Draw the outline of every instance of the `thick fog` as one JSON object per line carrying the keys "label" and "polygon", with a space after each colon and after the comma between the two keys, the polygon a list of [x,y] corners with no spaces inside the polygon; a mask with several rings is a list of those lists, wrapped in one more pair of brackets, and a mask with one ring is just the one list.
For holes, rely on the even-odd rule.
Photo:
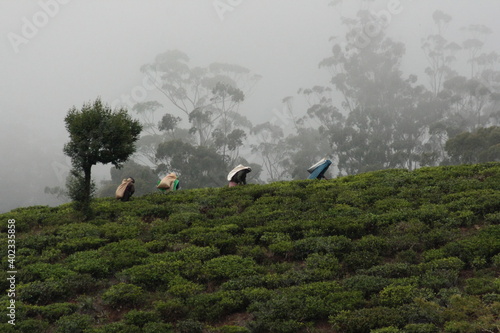
{"label": "thick fog", "polygon": [[[420,76],[423,72],[426,60],[421,48],[421,39],[432,32],[432,13],[438,9],[452,16],[454,24],[449,33],[461,34],[459,27],[481,23],[493,31],[488,40],[488,48],[500,52],[498,14],[500,10],[500,1],[480,0],[380,0],[374,1],[288,0],[5,0],[0,0],[0,109],[1,115],[0,212],[27,205],[54,205],[62,202],[44,192],[45,187],[63,186],[72,163],[61,151],[68,138],[63,119],[71,107],[81,108],[82,104],[100,98],[107,104],[130,104],[162,97],[148,83],[140,69],[142,65],[152,62],[157,55],[168,50],[180,50],[189,56],[191,65],[206,66],[214,62],[238,64],[261,76],[240,107],[241,113],[257,124],[280,116],[283,98],[296,95],[298,89],[328,84],[329,72],[318,68],[319,61],[331,55],[331,36],[343,37],[346,33],[340,17],[354,17],[359,9],[393,12],[383,32],[406,45],[406,56],[402,68]],[[93,167],[93,175],[96,182],[110,178],[110,165]],[[295,112],[300,116],[306,112],[306,107],[298,96]]]}

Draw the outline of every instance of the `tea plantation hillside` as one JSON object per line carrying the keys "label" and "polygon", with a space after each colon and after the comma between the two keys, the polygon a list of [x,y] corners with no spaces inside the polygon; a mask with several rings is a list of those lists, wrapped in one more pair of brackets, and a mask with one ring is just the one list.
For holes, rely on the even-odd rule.
{"label": "tea plantation hillside", "polygon": [[[7,255],[9,220],[15,220],[15,263],[2,254],[0,332],[98,333],[297,332],[387,333],[500,332],[500,163],[478,165],[426,168],[410,172],[406,170],[386,170],[328,180],[308,180],[212,189],[183,190],[166,194],[159,193],[135,198],[130,202],[120,202],[113,199],[97,199],[93,204],[95,218],[82,222],[70,206],[21,208],[1,215],[1,247]],[[15,326],[7,322],[12,316],[8,265],[14,263],[16,271],[15,279]]]}

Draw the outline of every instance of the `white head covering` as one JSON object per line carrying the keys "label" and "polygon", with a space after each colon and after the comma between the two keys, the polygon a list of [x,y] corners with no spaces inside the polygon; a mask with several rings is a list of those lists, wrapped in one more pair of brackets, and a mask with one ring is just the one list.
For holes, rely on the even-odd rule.
{"label": "white head covering", "polygon": [[252,169],[249,167],[244,166],[241,164],[240,164],[237,166],[229,172],[228,177],[227,175],[227,180],[230,181],[231,181],[232,177],[239,171],[247,169],[250,170]]}

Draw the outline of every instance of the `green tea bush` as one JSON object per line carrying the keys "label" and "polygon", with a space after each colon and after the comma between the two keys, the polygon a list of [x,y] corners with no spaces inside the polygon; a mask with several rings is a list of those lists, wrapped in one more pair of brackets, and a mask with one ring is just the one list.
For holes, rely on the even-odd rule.
{"label": "green tea bush", "polygon": [[60,280],[47,280],[45,281],[36,281],[25,284],[18,285],[18,292],[19,300],[27,304],[40,305],[44,305],[66,299],[70,292],[67,286]]}
{"label": "green tea bush", "polygon": [[358,274],[351,277],[342,280],[342,285],[347,288],[351,290],[357,290],[362,292],[364,297],[367,298],[377,293],[390,284],[390,280],[386,278],[378,276],[374,276]]}
{"label": "green tea bush", "polygon": [[133,210],[137,216],[141,217],[143,220],[164,219],[168,218],[172,212],[172,207],[164,205],[155,205],[145,203],[147,204],[141,204],[141,207],[137,208],[138,209]]}
{"label": "green tea bush", "polygon": [[451,211],[456,211],[467,210],[471,211],[475,214],[482,216],[486,215],[486,214],[498,212],[500,208],[500,192],[492,189],[479,189],[477,190],[464,191],[447,195],[443,197],[443,201]]}
{"label": "green tea bush", "polygon": [[420,238],[423,244],[423,250],[431,249],[436,249],[440,247],[457,238],[459,230],[457,229],[451,229],[448,227],[438,227],[431,229],[426,232],[422,234]]}
{"label": "green tea bush", "polygon": [[49,279],[53,279],[58,280],[62,278],[67,276],[76,275],[76,273],[68,268],[61,264],[36,263],[23,267],[19,274],[20,278],[23,282],[32,282],[37,280],[44,281]]}
{"label": "green tea bush", "polygon": [[53,323],[59,319],[63,316],[71,315],[78,309],[78,305],[71,303],[54,303],[44,306],[32,306],[28,308],[28,317],[35,317],[39,316],[49,323]]}
{"label": "green tea bush", "polygon": [[255,318],[253,325],[267,331],[271,331],[283,323],[284,319],[289,320],[289,329],[296,329],[305,325],[312,321],[322,319],[327,319],[329,315],[335,314],[343,310],[353,309],[360,305],[363,301],[361,292],[355,291],[343,291],[337,282],[321,282],[306,284],[301,286],[286,288],[274,292],[269,300],[253,302],[247,309],[254,314]]}
{"label": "green tea bush", "polygon": [[219,280],[237,278],[243,276],[249,275],[253,275],[257,273],[258,268],[255,262],[250,258],[245,258],[235,255],[228,255],[211,259],[206,262],[203,266],[203,272],[207,279],[212,279]]}
{"label": "green tea bush", "polygon": [[60,261],[64,258],[64,256],[61,250],[57,248],[47,248],[43,250],[42,250],[41,254],[38,257],[39,261],[48,263],[53,264]]}
{"label": "green tea bush", "polygon": [[98,251],[101,257],[107,262],[109,267],[112,272],[116,272],[129,267],[142,263],[143,259],[147,257],[149,253],[142,242],[136,239],[126,239],[121,241],[107,244],[99,249]]}
{"label": "green tea bush", "polygon": [[299,240],[295,241],[294,246],[294,250],[295,258],[300,259],[304,259],[309,255],[313,253],[327,254],[331,254],[340,259],[344,257],[350,251],[352,247],[352,243],[350,239],[344,236],[329,236],[327,237],[316,237],[306,238]]}
{"label": "green tea bush", "polygon": [[464,268],[465,264],[463,261],[456,257],[450,257],[437,259],[418,265],[418,268],[423,272],[431,270],[446,270],[459,271]]}
{"label": "green tea bush", "polygon": [[168,282],[168,292],[172,295],[177,297],[186,298],[202,292],[205,288],[204,286],[190,281],[180,276],[176,276]]}
{"label": "green tea bush", "polygon": [[449,303],[447,308],[443,313],[444,318],[449,321],[456,321],[467,320],[471,321],[476,319],[486,314],[488,311],[485,304],[484,304],[479,296],[459,295],[452,295],[449,299]]}
{"label": "green tea bush", "polygon": [[274,293],[273,291],[263,287],[247,287],[249,288],[242,289],[241,292],[243,296],[245,304],[249,304],[259,302],[264,302],[264,303],[268,301],[273,297]]}
{"label": "green tea bush", "polygon": [[437,333],[439,332],[439,328],[433,324],[429,324],[422,323],[418,324],[407,324],[404,328],[404,332],[407,333]]}
{"label": "green tea bush", "polygon": [[238,244],[239,239],[231,234],[230,232],[225,231],[221,228],[209,228],[194,227],[180,233],[181,238],[184,242],[193,244],[197,246],[213,246],[220,249],[220,252],[224,254],[234,253]]}
{"label": "green tea bush", "polygon": [[157,312],[151,311],[144,311],[132,309],[124,315],[124,324],[136,326],[142,328],[148,323],[155,322],[159,322],[160,318]]}
{"label": "green tea bush", "polygon": [[308,256],[305,261],[306,267],[305,271],[311,275],[311,279],[316,281],[325,280],[329,280],[339,276],[341,271],[341,267],[337,258],[329,253],[324,255],[316,253],[313,253]]}
{"label": "green tea bush", "polygon": [[401,312],[398,308],[380,307],[374,307],[372,308],[365,308],[357,310],[352,310],[342,311],[336,315],[330,316],[329,322],[331,323],[336,330],[347,333],[370,333],[371,330],[381,328],[392,326],[397,327],[401,327],[405,320]]}
{"label": "green tea bush", "polygon": [[[377,192],[375,196],[376,200],[373,204],[373,208],[375,213],[385,213],[393,211],[393,210],[404,211],[412,208],[412,204],[405,199],[401,198],[390,197],[389,195],[395,190],[391,188],[385,189],[385,192],[383,188],[376,187]],[[384,199],[378,199],[382,197]]]}
{"label": "green tea bush", "polygon": [[378,298],[378,302],[383,306],[393,307],[397,307],[411,302],[416,294],[416,290],[415,286],[411,285],[389,285],[379,292]]}
{"label": "green tea bush", "polygon": [[48,332],[50,325],[48,322],[36,319],[27,319],[17,322],[15,326],[8,324],[9,326],[16,327],[12,331],[6,328],[2,328],[0,325],[0,331],[3,333],[15,332],[30,333],[36,332],[37,333],[43,333]]}
{"label": "green tea bush", "polygon": [[465,281],[465,292],[471,295],[480,295],[484,294],[497,292],[499,291],[495,285],[494,280],[490,278],[470,278]]}
{"label": "green tea bush", "polygon": [[289,234],[281,232],[266,232],[268,231],[264,232],[260,238],[260,242],[264,245],[269,245],[284,242],[291,242],[291,238]]}
{"label": "green tea bush", "polygon": [[140,286],[148,290],[167,290],[168,284],[172,279],[180,274],[181,268],[185,263],[177,261],[173,262],[163,261],[164,260],[153,263],[133,266],[133,267],[126,269],[119,274],[124,277],[126,281]]}
{"label": "green tea bush", "polygon": [[71,254],[79,251],[83,251],[95,249],[99,248],[107,242],[107,240],[101,238],[95,237],[88,237],[87,236],[80,238],[74,238],[59,242],[58,247],[63,253],[67,254]]}
{"label": "green tea bush", "polygon": [[90,250],[88,251],[76,252],[67,257],[65,261],[69,268],[76,272],[84,274],[87,273],[91,275],[96,278],[102,278],[106,277],[110,275],[112,271],[110,264],[107,259],[102,257],[100,252],[97,250]]}
{"label": "green tea bush", "polygon": [[226,325],[219,327],[210,329],[210,332],[217,333],[251,333],[251,332],[248,328],[240,326],[230,325]]}
{"label": "green tea bush", "polygon": [[388,326],[390,327],[386,327],[370,330],[370,333],[401,333],[403,332],[399,329],[393,326]]}
{"label": "green tea bush", "polygon": [[243,276],[237,278],[231,279],[224,283],[220,285],[221,290],[242,290],[248,288],[259,287],[263,287],[265,284],[265,278],[261,275],[249,275]]}
{"label": "green tea bush", "polygon": [[478,258],[482,258],[489,262],[493,256],[500,252],[500,225],[493,225],[481,229],[477,234],[461,240],[451,242],[443,246],[443,251],[449,256],[455,256],[459,258],[467,264],[471,266],[474,259]]}
{"label": "green tea bush", "polygon": [[362,269],[358,270],[359,274],[371,275],[378,276],[386,278],[400,278],[409,277],[418,274],[418,270],[417,266],[405,263],[386,263],[388,264],[379,265],[366,269]]}
{"label": "green tea bush", "polygon": [[90,223],[71,223],[73,224],[68,224],[60,226],[54,233],[63,239],[75,239],[87,237],[93,238],[97,238],[101,236],[101,232],[98,226]]}
{"label": "green tea bush", "polygon": [[287,258],[291,256],[293,252],[294,247],[294,243],[291,241],[283,241],[275,243],[274,243],[268,246],[269,250],[270,251],[276,256],[278,256],[282,258]]}
{"label": "green tea bush", "polygon": [[395,255],[396,262],[406,264],[416,264],[420,261],[419,254],[419,253],[412,249],[407,249],[409,250],[404,250],[397,253]]}
{"label": "green tea bush", "polygon": [[355,250],[360,251],[372,251],[384,256],[389,254],[391,252],[390,245],[387,239],[383,237],[372,235],[365,235],[358,240],[353,243]]}
{"label": "green tea bush", "polygon": [[162,320],[169,323],[173,323],[178,321],[184,319],[189,312],[189,309],[182,299],[178,298],[174,298],[170,299],[157,301],[154,303],[154,307],[155,311],[159,314]]}
{"label": "green tea bush", "polygon": [[145,324],[143,328],[142,329],[142,333],[174,333],[173,325],[169,323],[150,322],[146,324]]}
{"label": "green tea bush", "polygon": [[89,330],[86,330],[85,333],[142,333],[142,331],[138,326],[132,325],[127,324],[123,322],[113,322],[115,323],[110,323],[102,326],[98,328],[93,328]]}
{"label": "green tea bush", "polygon": [[388,240],[388,245],[393,252],[398,251],[413,249],[417,251],[421,251],[424,244],[421,240],[422,235],[426,233],[429,229],[424,223],[414,218],[409,217],[396,221],[384,229],[384,235]]}
{"label": "green tea bush", "polygon": [[151,223],[151,227],[150,231],[153,239],[157,240],[161,240],[171,235],[172,234],[176,234],[188,228],[188,225],[184,222],[179,220],[172,222],[168,220],[160,219],[156,219]]}
{"label": "green tea bush", "polygon": [[472,333],[477,332],[473,324],[469,322],[465,321],[449,321],[445,323],[444,328],[444,332],[447,333]]}
{"label": "green tea bush", "polygon": [[364,202],[358,191],[347,189],[345,189],[338,194],[337,200],[337,204],[342,204],[354,207],[363,208],[365,203]]}
{"label": "green tea bush", "polygon": [[[56,218],[55,219],[57,208],[51,208],[47,206],[32,206],[25,208],[17,208],[5,214],[4,215],[5,220],[12,219],[16,219],[16,230],[19,232],[26,232],[33,228],[43,225],[50,225],[58,222]],[[3,224],[0,228],[4,233],[7,229],[7,224]]]}
{"label": "green tea bush", "polygon": [[55,235],[51,234],[27,234],[17,240],[17,244],[19,248],[27,248],[36,250],[37,253],[41,253],[45,249],[51,247],[57,246],[57,245],[61,238]]}
{"label": "green tea bush", "polygon": [[470,210],[458,210],[460,211],[453,212],[450,214],[450,218],[451,222],[450,225],[456,227],[470,227],[479,222],[482,220],[479,215]]}
{"label": "green tea bush", "polygon": [[188,208],[178,207],[176,212],[172,213],[169,217],[168,222],[174,225],[195,226],[203,226],[207,221],[207,216],[199,212],[198,206],[195,210],[191,207]]}
{"label": "green tea bush", "polygon": [[115,242],[126,239],[134,239],[140,236],[142,227],[142,223],[131,218],[130,217],[130,221],[125,220],[124,222],[120,223],[106,223],[100,227],[100,229],[103,238],[107,239],[108,241]]}
{"label": "green tea bush", "polygon": [[379,264],[383,259],[377,253],[369,251],[354,251],[346,255],[342,263],[344,269],[350,272],[355,272],[361,269],[366,269]]}
{"label": "green tea bush", "polygon": [[234,313],[241,311],[245,308],[245,305],[243,295],[238,291],[219,291],[209,294],[207,293],[194,295],[186,300],[186,304],[189,309],[189,318],[205,322],[216,322],[228,315]]}
{"label": "green tea bush", "polygon": [[435,291],[445,288],[450,288],[454,287],[458,285],[459,271],[442,269],[441,270],[425,271],[420,277],[420,286],[433,289]]}
{"label": "green tea bush", "polygon": [[254,259],[259,264],[263,262],[267,257],[267,252],[265,248],[261,246],[257,245],[239,245],[236,250],[235,254],[240,256],[242,257],[246,257]]}
{"label": "green tea bush", "polygon": [[414,216],[431,228],[438,227],[442,225],[448,224],[450,212],[446,206],[442,204],[432,203],[426,203],[421,206],[414,212]]}
{"label": "green tea bush", "polygon": [[56,321],[56,328],[55,333],[83,333],[90,328],[93,322],[92,318],[88,315],[84,315],[76,313],[62,317]]}
{"label": "green tea bush", "polygon": [[109,305],[115,308],[132,308],[140,306],[145,302],[146,298],[145,294],[142,288],[132,284],[119,283],[110,287],[108,290],[103,293],[102,298],[104,304]]}
{"label": "green tea bush", "polygon": [[176,328],[177,326],[177,331],[180,333],[203,333],[203,324],[197,320],[187,319],[188,320],[183,320],[178,322]]}
{"label": "green tea bush", "polygon": [[153,253],[157,253],[162,252],[166,250],[168,246],[168,242],[157,240],[154,240],[144,243],[144,246],[147,251]]}

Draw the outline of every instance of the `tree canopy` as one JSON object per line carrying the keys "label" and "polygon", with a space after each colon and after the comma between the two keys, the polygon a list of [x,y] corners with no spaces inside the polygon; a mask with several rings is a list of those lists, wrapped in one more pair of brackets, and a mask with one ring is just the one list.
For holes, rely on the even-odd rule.
{"label": "tree canopy", "polygon": [[70,141],[64,145],[64,153],[70,157],[73,165],[72,175],[73,179],[69,185],[69,193],[71,198],[81,204],[82,209],[88,209],[92,191],[91,168],[98,163],[106,164],[111,163],[116,167],[120,167],[135,151],[135,144],[142,130],[141,124],[130,117],[125,109],[113,110],[108,106],[103,104],[98,97],[94,102],[84,104],[80,110],[74,107],[69,110],[65,119],[66,128],[69,134]]}

